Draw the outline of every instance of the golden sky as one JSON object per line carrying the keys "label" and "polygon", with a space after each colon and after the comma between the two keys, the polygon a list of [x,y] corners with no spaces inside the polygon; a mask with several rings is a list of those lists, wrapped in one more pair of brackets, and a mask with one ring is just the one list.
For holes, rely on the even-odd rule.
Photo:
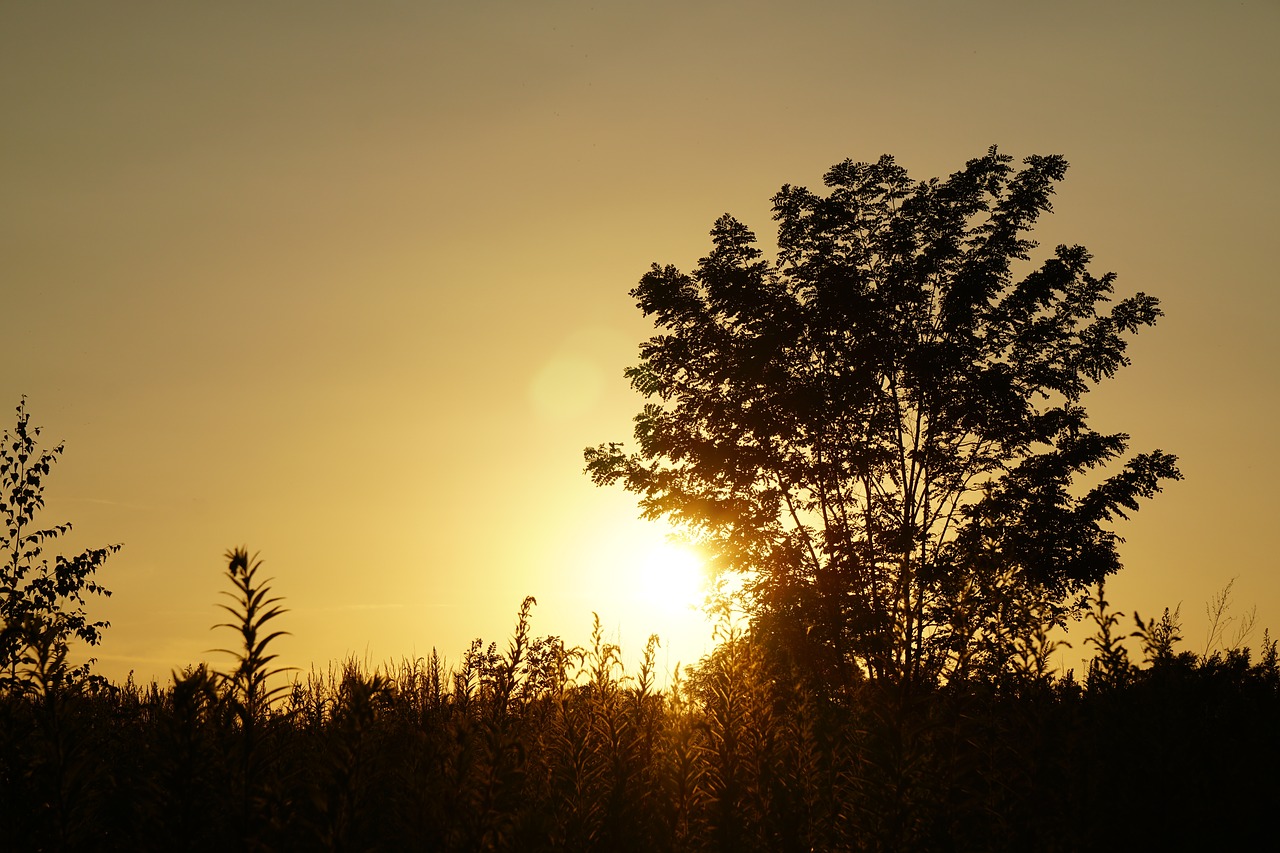
{"label": "golden sky", "polygon": [[1237,611],[1256,604],[1259,625],[1280,629],[1280,575],[1276,558],[1278,386],[1276,243],[1280,181],[1280,6],[1272,0],[1237,2],[578,2],[9,3],[0,8],[0,250],[5,352],[0,404],[9,413],[24,393],[34,421],[69,448],[50,480],[49,520],[76,524],[67,548],[125,543],[99,577],[116,595],[90,609],[113,623],[97,655],[108,677],[160,678],[228,641],[213,632],[224,551],[239,544],[260,551],[286,605],[283,663],[306,666],[353,654],[376,663],[438,649],[454,660],[474,636],[505,641],[522,597],[537,595],[534,630],[585,643],[594,609],[611,637],[636,654],[651,630],[674,636],[666,665],[697,655],[707,632],[652,582],[662,530],[637,520],[632,496],[594,488],[581,472],[583,446],[628,437],[639,402],[620,375],[649,329],[627,293],[652,261],[693,267],[716,217],[730,211],[767,238],[770,197],[783,182],[817,187],[830,164],[891,153],[918,178],[948,174],[995,143],[1014,156],[1060,152],[1073,164],[1039,240],[1085,244],[1122,292],[1159,295],[1167,316],[1130,348],[1136,363],[1090,400],[1098,428],[1129,431],[1135,448],[1176,452],[1185,475],[1123,527],[1128,568],[1108,586],[1117,607],[1147,613],[1182,603],[1189,649],[1204,645],[1204,603],[1234,576]]}

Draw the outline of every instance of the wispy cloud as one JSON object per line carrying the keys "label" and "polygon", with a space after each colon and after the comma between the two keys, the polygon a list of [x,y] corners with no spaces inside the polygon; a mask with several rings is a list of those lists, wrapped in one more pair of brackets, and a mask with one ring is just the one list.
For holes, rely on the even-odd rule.
{"label": "wispy cloud", "polygon": [[[318,613],[323,612],[341,612],[360,611],[393,610],[404,609],[407,605],[403,603],[357,603],[339,605],[312,607],[296,607],[291,609],[296,612]],[[444,608],[453,607],[454,605],[431,604],[415,605],[414,608]]]}
{"label": "wispy cloud", "polygon": [[148,505],[94,498],[72,497],[65,500],[71,503],[88,503],[97,505],[121,507],[121,508],[141,510],[156,510],[160,508],[153,505]]}

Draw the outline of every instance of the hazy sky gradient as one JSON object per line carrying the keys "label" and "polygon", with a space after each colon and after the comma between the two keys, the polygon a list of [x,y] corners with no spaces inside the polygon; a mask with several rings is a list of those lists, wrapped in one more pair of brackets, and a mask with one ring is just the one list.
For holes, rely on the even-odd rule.
{"label": "hazy sky gradient", "polygon": [[710,224],[726,210],[769,239],[769,197],[785,182],[817,187],[833,162],[892,154],[918,178],[948,174],[995,143],[1010,154],[1061,153],[1073,164],[1038,239],[1087,245],[1122,295],[1142,290],[1161,297],[1167,316],[1130,348],[1136,363],[1087,402],[1099,427],[1130,431],[1134,448],[1177,452],[1186,476],[1123,527],[1128,568],[1109,585],[1116,606],[1146,613],[1182,603],[1189,649],[1204,644],[1203,603],[1235,576],[1238,607],[1257,604],[1259,627],[1280,628],[1280,580],[1272,535],[1279,506],[1276,247],[1280,136],[1280,6],[1273,2],[790,3],[7,3],[0,12],[0,236],[6,345],[0,402],[8,413],[26,393],[33,419],[69,449],[50,481],[50,521],[73,520],[72,548],[124,542],[100,578],[116,596],[91,608],[114,623],[98,653],[107,676],[160,677],[227,641],[213,634],[224,550],[239,544],[261,552],[287,606],[284,662],[307,666],[354,652],[375,662],[438,648],[454,659],[473,636],[504,640],[524,594],[537,595],[534,630],[585,642],[593,609],[633,653],[651,631],[685,631],[669,663],[702,649],[690,618],[676,619],[648,589],[642,555],[664,532],[637,520],[633,497],[594,488],[581,473],[583,446],[629,436],[639,402],[620,375],[649,329],[627,293],[653,260],[689,269],[708,248]]}

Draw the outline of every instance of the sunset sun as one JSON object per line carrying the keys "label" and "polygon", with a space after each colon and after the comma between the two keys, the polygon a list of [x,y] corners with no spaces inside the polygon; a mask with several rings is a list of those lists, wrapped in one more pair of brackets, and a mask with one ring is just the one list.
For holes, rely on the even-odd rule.
{"label": "sunset sun", "polygon": [[704,561],[693,548],[671,541],[662,541],[648,548],[643,554],[639,562],[635,587],[649,606],[674,613],[688,610],[700,604],[703,596]]}

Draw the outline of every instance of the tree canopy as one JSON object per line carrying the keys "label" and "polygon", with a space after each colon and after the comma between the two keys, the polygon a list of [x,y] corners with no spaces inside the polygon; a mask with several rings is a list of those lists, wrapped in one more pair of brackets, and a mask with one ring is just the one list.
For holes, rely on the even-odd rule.
{"label": "tree canopy", "polygon": [[636,450],[611,442],[585,450],[587,470],[597,484],[619,483],[638,495],[646,518],[667,518],[703,542],[716,556],[718,568],[746,573],[753,624],[817,664],[828,678],[940,679],[984,668],[999,672],[1015,655],[1039,654],[1032,639],[1080,605],[1088,589],[1121,568],[1113,524],[1179,474],[1175,456],[1158,450],[1128,456],[1129,435],[1093,431],[1082,402],[1090,389],[1128,364],[1129,338],[1162,315],[1156,298],[1140,293],[1112,302],[1115,274],[1094,275],[1084,247],[1062,245],[1033,265],[1031,232],[1068,167],[1061,156],[1030,156],[1020,166],[994,147],[947,178],[915,181],[888,155],[873,163],[844,161],[825,174],[826,195],[786,185],[772,198],[778,251],[767,260],[750,230],[728,214],[715,221],[710,252],[691,274],[655,263],[631,294],[657,328],[626,375],[647,401],[635,422]]}

